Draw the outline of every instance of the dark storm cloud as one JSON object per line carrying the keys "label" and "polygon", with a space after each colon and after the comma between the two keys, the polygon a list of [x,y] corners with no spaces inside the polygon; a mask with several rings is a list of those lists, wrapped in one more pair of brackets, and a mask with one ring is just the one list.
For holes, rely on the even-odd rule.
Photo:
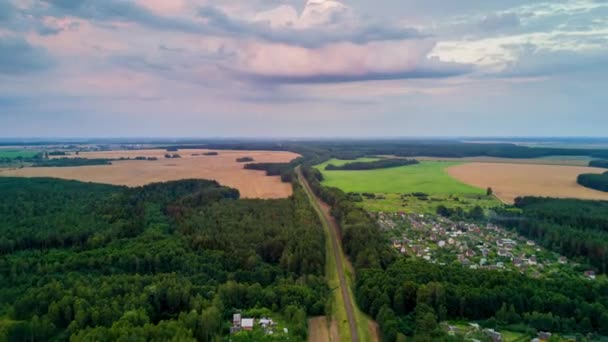
{"label": "dark storm cloud", "polygon": [[33,46],[22,38],[10,36],[0,37],[0,74],[16,75],[39,71],[50,68],[53,64],[53,60],[46,50],[43,48]]}
{"label": "dark storm cloud", "polygon": [[427,60],[424,64],[416,68],[406,70],[386,71],[372,71],[354,74],[350,73],[317,73],[302,75],[282,75],[262,74],[240,73],[239,76],[251,81],[263,84],[312,84],[335,83],[360,82],[391,80],[420,79],[437,79],[453,77],[470,73],[473,69],[472,65],[455,63],[449,63],[431,60]]}

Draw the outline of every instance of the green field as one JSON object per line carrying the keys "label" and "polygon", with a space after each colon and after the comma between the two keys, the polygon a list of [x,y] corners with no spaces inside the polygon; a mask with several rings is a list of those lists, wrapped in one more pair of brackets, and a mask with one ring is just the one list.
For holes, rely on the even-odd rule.
{"label": "green field", "polygon": [[[363,207],[371,211],[393,211],[416,212],[422,213],[435,211],[437,206],[442,205],[453,208],[460,207],[466,209],[478,205],[485,208],[497,206],[499,202],[492,196],[486,196],[486,190],[467,185],[453,178],[447,173],[446,168],[461,164],[457,162],[437,161],[423,161],[419,164],[385,169],[358,171],[326,171],[325,166],[329,164],[340,165],[353,161],[347,161],[333,159],[325,163],[315,166],[324,175],[323,186],[336,187],[348,193],[372,193],[376,195],[375,199],[364,198]],[[417,192],[424,193],[429,195],[428,199],[423,200],[413,196],[401,196]],[[361,158],[356,161],[372,161],[378,159],[368,158]]]}
{"label": "green field", "polygon": [[22,158],[31,158],[35,156],[39,153],[39,151],[27,150],[4,150],[0,149],[0,158],[4,158],[13,159],[21,157]]}

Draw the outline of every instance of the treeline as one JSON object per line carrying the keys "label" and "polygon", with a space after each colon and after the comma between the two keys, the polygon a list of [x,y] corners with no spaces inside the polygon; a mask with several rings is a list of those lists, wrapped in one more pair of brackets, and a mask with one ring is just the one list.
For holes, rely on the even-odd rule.
{"label": "treeline", "polygon": [[517,214],[510,211],[499,213],[498,218],[501,224],[515,228],[521,234],[540,243],[545,247],[594,268],[601,273],[606,273],[608,269],[608,201],[595,201],[568,199],[558,199],[525,197],[516,199],[515,206],[521,210],[521,214]]}
{"label": "treeline", "polygon": [[42,159],[37,159],[39,158],[33,160],[33,167],[76,167],[83,166],[106,165],[112,165],[112,159],[98,159],[76,158],[64,158]]}
{"label": "treeline", "polygon": [[220,149],[252,150],[256,149],[276,151],[290,151],[301,154],[307,162],[313,165],[335,158],[346,160],[352,160],[366,156],[385,155],[392,155],[402,157],[426,156],[435,157],[470,157],[481,156],[511,158],[535,158],[551,156],[585,156],[608,159],[608,149],[578,149],[560,148],[530,147],[507,143],[466,143],[457,141],[441,140],[336,140],[334,141],[268,142],[242,142],[212,143],[200,146],[201,148]]}
{"label": "treeline", "polygon": [[356,162],[346,163],[342,165],[337,166],[332,164],[328,164],[325,169],[328,170],[370,170],[377,169],[390,168],[410,165],[414,165],[420,163],[416,160],[412,159],[407,159],[387,158],[369,162]]}
{"label": "treeline", "polygon": [[281,180],[284,182],[292,182],[294,178],[294,166],[290,163],[249,163],[244,166],[245,169],[265,171],[267,176],[281,176]]}
{"label": "treeline", "polygon": [[324,315],[329,291],[324,278],[325,248],[324,235],[318,218],[301,189],[296,186],[292,198],[276,200],[239,200],[238,191],[220,186],[214,181],[189,180],[156,184],[134,189],[51,179],[0,178],[0,243],[6,242],[0,255],[0,340],[21,341],[42,340],[107,341],[136,337],[151,340],[215,341],[228,333],[233,312],[263,307],[277,314],[289,328],[290,340],[306,340],[306,316]]}
{"label": "treeline", "polygon": [[593,160],[589,162],[589,166],[591,167],[608,168],[608,160]]}
{"label": "treeline", "polygon": [[408,259],[402,258],[384,270],[360,270],[357,277],[357,298],[360,308],[377,319],[383,333],[383,341],[395,341],[399,335],[416,336],[418,340],[447,340],[445,332],[440,328],[439,323],[446,320],[478,320],[484,327],[493,328],[500,327],[533,334],[537,331],[547,331],[568,334],[576,333],[585,334],[591,333],[608,335],[608,293],[605,282],[593,282],[578,278],[569,278],[557,274],[544,279],[536,279],[517,273],[467,269],[457,264],[440,266],[415,258]]}
{"label": "treeline", "polygon": [[455,220],[461,220],[466,219],[476,221],[480,221],[485,219],[486,217],[484,209],[479,206],[476,206],[468,211],[467,211],[460,207],[454,208],[449,208],[443,205],[439,205],[436,210],[436,213],[441,216]]}
{"label": "treeline", "polygon": [[608,192],[608,172],[601,174],[582,174],[578,176],[577,181],[580,185],[593,189],[601,191]]}

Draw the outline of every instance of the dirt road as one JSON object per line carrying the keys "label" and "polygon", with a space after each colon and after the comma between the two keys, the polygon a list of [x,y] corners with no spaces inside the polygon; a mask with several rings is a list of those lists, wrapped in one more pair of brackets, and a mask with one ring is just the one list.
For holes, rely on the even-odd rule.
{"label": "dirt road", "polygon": [[313,206],[319,215],[325,229],[327,229],[331,238],[333,252],[336,262],[336,266],[339,279],[341,293],[345,304],[345,309],[348,320],[351,339],[354,342],[358,342],[359,338],[356,323],[355,315],[352,302],[348,292],[348,283],[347,285],[342,258],[339,237],[340,232],[337,224],[330,214],[330,207],[321,200],[314,194],[307,181],[303,176],[299,167],[297,170],[298,178],[310,199]]}

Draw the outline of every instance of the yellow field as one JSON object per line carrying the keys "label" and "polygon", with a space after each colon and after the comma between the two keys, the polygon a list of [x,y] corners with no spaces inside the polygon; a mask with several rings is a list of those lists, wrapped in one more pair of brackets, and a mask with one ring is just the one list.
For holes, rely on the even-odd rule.
{"label": "yellow field", "polygon": [[453,177],[465,183],[481,188],[492,187],[495,195],[505,203],[512,203],[517,196],[539,196],[563,198],[575,198],[597,200],[608,200],[608,193],[597,191],[577,185],[577,176],[584,173],[604,173],[606,169],[576,166],[542,165],[473,162],[450,167],[446,170]]}
{"label": "yellow field", "polygon": [[[0,176],[35,177],[50,177],[108,184],[132,186],[142,186],[150,183],[193,178],[215,180],[223,185],[238,189],[242,198],[285,198],[292,194],[291,184],[281,182],[280,177],[267,177],[264,171],[244,170],[244,163],[237,163],[236,158],[248,156],[254,158],[255,162],[288,162],[300,156],[290,152],[258,151],[242,151],[220,150],[218,156],[195,156],[191,154],[202,154],[210,150],[181,150],[177,152],[170,152],[159,150],[150,150],[105,151],[101,152],[83,152],[78,155],[71,155],[67,157],[94,158],[113,158],[158,157],[156,161],[135,160],[113,161],[111,165],[71,167],[53,167],[10,169],[0,170]],[[165,153],[173,154],[178,153],[182,158],[170,159],[165,159]]]}

